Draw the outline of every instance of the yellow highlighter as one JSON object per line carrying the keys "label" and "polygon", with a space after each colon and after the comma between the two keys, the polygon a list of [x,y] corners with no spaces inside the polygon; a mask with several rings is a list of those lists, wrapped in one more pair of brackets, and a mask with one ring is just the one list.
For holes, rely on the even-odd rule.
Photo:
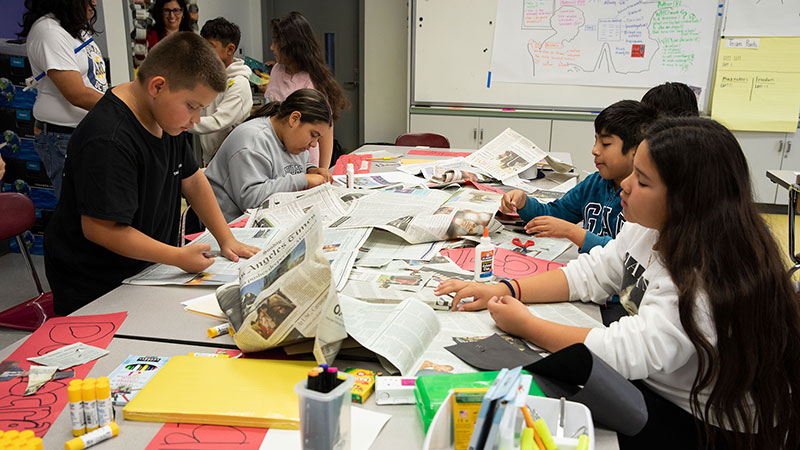
{"label": "yellow highlighter", "polygon": [[535,442],[534,439],[534,428],[524,427],[521,438],[521,445],[520,450],[541,450]]}
{"label": "yellow highlighter", "polygon": [[576,448],[576,450],[588,450],[589,446],[589,436],[585,434],[583,434],[579,436],[578,440],[578,444]]}
{"label": "yellow highlighter", "polygon": [[543,418],[540,417],[536,412],[536,411],[528,407],[533,417],[534,421],[534,428],[537,433],[541,438],[546,450],[557,450],[557,446],[547,425]]}

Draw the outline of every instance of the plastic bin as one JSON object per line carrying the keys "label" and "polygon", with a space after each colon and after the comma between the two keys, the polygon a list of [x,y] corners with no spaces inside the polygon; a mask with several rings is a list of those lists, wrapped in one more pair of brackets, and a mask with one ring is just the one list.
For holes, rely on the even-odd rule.
{"label": "plastic bin", "polygon": [[306,388],[307,380],[303,380],[295,385],[294,391],[298,394],[300,423],[300,436],[303,450],[349,450],[351,441],[350,432],[350,416],[351,392],[355,379],[352,375],[346,374],[346,380],[330,392],[326,393],[317,392]]}
{"label": "plastic bin", "polygon": [[[585,427],[585,432],[589,437],[589,450],[594,450],[595,446],[594,426],[590,410],[583,404],[567,401],[565,405],[565,417],[564,438],[556,438],[556,428],[559,411],[559,400],[545,397],[529,396],[526,403],[544,419],[552,433],[559,450],[575,450],[578,442],[577,435],[574,439],[572,435],[581,427]],[[452,422],[453,422],[452,411],[453,394],[451,392],[434,417],[429,428],[424,441],[423,450],[452,450],[454,440]]]}

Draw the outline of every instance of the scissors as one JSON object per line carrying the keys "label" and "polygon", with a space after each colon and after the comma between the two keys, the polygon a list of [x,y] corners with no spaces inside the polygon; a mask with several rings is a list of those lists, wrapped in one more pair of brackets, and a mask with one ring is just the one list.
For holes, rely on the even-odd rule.
{"label": "scissors", "polygon": [[512,243],[517,247],[513,251],[518,253],[525,254],[530,251],[528,247],[534,246],[534,240],[527,240],[523,243],[519,238],[513,238]]}

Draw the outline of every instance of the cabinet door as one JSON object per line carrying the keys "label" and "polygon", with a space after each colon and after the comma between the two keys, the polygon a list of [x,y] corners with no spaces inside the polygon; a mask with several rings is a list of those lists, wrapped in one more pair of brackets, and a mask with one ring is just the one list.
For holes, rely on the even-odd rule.
{"label": "cabinet door", "polygon": [[778,133],[734,131],[734,135],[738,140],[747,159],[756,202],[775,205],[778,186],[767,178],[766,171],[780,169],[783,158],[783,149],[785,145],[785,134]]}
{"label": "cabinet door", "polygon": [[596,171],[591,152],[594,141],[594,124],[590,121],[577,121],[553,120],[551,138],[550,151],[555,152],[566,152],[571,154],[573,165],[579,169],[580,179],[584,179],[587,175]]}
{"label": "cabinet door", "polygon": [[477,137],[479,133],[479,117],[461,116],[431,115],[422,114],[411,114],[410,119],[410,133],[434,133],[442,135],[448,138],[451,148],[462,149],[477,149]]}
{"label": "cabinet door", "polygon": [[510,128],[524,136],[533,142],[541,149],[550,152],[551,119],[543,119],[509,118],[488,117],[484,117],[480,119],[479,147],[484,145],[503,132],[506,128]]}
{"label": "cabinet door", "polygon": [[[800,172],[800,131],[786,135],[786,139],[783,151],[783,157],[781,163],[781,169]],[[785,189],[778,188],[775,204],[788,205],[788,193]]]}

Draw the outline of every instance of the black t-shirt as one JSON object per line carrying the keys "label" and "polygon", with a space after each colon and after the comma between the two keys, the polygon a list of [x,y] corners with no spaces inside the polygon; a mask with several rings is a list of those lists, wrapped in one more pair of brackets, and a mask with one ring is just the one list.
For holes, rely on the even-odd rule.
{"label": "black t-shirt", "polygon": [[145,129],[125,103],[109,89],[79,124],[69,142],[63,176],[61,198],[46,230],[44,242],[47,277],[54,295],[54,305],[57,313],[66,315],[120,285],[121,281],[143,270],[150,263],[121,256],[87,240],[81,228],[81,215],[128,225],[161,242],[173,245],[177,244],[181,196],[181,180],[196,173],[198,166],[184,134],[174,137],[165,133],[158,139]]}

